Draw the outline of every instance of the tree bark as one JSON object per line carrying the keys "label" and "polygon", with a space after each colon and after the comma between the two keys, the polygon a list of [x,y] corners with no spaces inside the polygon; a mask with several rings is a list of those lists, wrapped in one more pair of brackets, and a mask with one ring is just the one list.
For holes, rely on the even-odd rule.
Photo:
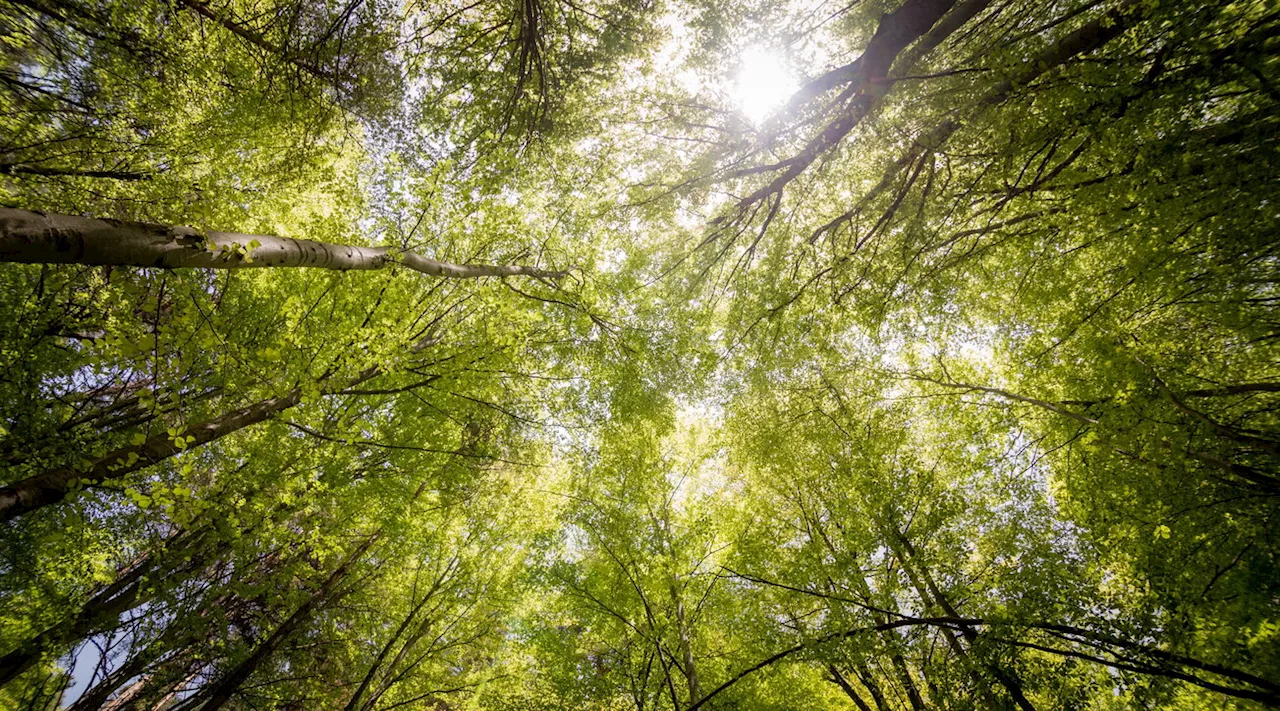
{"label": "tree bark", "polygon": [[141,181],[150,180],[152,176],[150,172],[108,170],[72,169],[52,168],[23,164],[0,164],[0,175],[33,175],[51,177],[82,177],[108,179],[127,181]]}
{"label": "tree bark", "polygon": [[363,556],[378,538],[376,533],[369,537],[331,573],[325,581],[283,622],[240,663],[224,674],[208,688],[194,695],[178,707],[186,711],[197,708],[201,711],[216,711],[225,705],[239,688],[295,630],[308,620],[317,607],[329,601],[338,585],[345,577],[351,566]]}
{"label": "tree bark", "polygon": [[[895,527],[891,527],[891,535],[898,545],[892,545],[905,572],[926,605],[939,607],[944,614],[957,619],[961,618],[924,566],[917,567],[912,564],[917,558],[915,548],[908,538]],[[1008,693],[1021,711],[1036,711],[1035,707],[1025,695],[1021,682],[1014,674],[993,664],[981,663]],[[945,627],[942,632],[945,639],[959,658],[970,661],[969,650]],[[971,627],[962,625],[959,632],[971,648],[980,634]],[[982,678],[977,676],[975,680],[981,687]],[[998,706],[1004,705],[993,699],[993,705]]]}
{"label": "tree bark", "polygon": [[295,389],[284,396],[266,399],[186,429],[181,435],[195,440],[180,448],[175,442],[175,438],[165,433],[151,437],[141,444],[123,447],[97,459],[85,470],[69,467],[62,467],[38,474],[0,489],[0,520],[8,520],[60,501],[68,495],[77,481],[96,483],[114,480],[172,457],[184,449],[209,443],[246,427],[267,420],[301,402],[301,390]]}
{"label": "tree bark", "polygon": [[220,232],[201,233],[189,227],[90,218],[5,208],[0,210],[0,262],[45,263],[140,267],[230,269],[285,267],[305,267],[344,271],[383,269],[397,264],[427,275],[449,278],[468,278],[526,276],[557,279],[568,272],[517,265],[461,264],[438,261],[413,252],[384,247],[361,247],[271,236]]}

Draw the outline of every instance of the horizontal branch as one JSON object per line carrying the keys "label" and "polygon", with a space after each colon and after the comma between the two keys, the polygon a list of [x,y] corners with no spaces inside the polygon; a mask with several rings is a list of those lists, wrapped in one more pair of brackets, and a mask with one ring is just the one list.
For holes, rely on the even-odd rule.
{"label": "horizontal branch", "polygon": [[174,268],[242,269],[247,268],[302,267],[336,270],[378,270],[397,264],[427,275],[448,278],[469,278],[526,276],[553,279],[565,276],[567,272],[520,265],[456,264],[432,259],[416,253],[384,247],[360,247],[273,236],[218,232],[203,233],[189,227],[91,218],[0,208],[0,261],[7,262]]}

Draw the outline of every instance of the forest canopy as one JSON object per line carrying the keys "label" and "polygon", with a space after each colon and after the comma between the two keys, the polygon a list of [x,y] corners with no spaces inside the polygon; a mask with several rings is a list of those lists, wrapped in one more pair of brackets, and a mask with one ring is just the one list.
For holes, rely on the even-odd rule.
{"label": "forest canopy", "polygon": [[0,0],[0,708],[19,710],[650,711],[1259,709],[1280,706],[1280,5],[1260,0]]}

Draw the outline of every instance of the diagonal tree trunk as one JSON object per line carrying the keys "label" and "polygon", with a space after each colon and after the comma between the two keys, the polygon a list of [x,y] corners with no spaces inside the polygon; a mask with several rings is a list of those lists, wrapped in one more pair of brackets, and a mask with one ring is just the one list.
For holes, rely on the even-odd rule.
{"label": "diagonal tree trunk", "polygon": [[23,164],[7,164],[0,164],[0,175],[32,175],[50,177],[81,177],[110,179],[126,181],[141,181],[150,180],[152,176],[150,172],[114,170],[105,170],[54,168]]}
{"label": "diagonal tree trunk", "polygon": [[833,683],[837,684],[857,707],[861,711],[872,711],[872,708],[861,697],[854,688],[834,664],[827,663],[826,668],[830,675],[830,679]]}
{"label": "diagonal tree trunk", "polygon": [[123,447],[100,457],[84,470],[71,467],[61,467],[32,476],[0,489],[0,520],[9,520],[63,500],[79,482],[97,483],[114,480],[172,457],[185,449],[209,443],[244,428],[264,421],[292,407],[301,401],[302,391],[296,388],[286,395],[263,400],[185,429],[186,445],[179,447],[174,438],[165,432],[152,437],[140,444]]}
{"label": "diagonal tree trunk", "polygon": [[397,265],[431,276],[457,278],[527,276],[552,279],[564,276],[568,272],[518,265],[456,264],[435,260],[416,253],[385,247],[361,247],[271,236],[220,232],[201,233],[189,227],[90,218],[5,208],[0,210],[0,261],[27,263],[51,263],[141,267],[229,269],[285,267],[305,267],[335,270],[378,270]]}
{"label": "diagonal tree trunk", "polygon": [[954,5],[954,0],[908,0],[900,8],[882,17],[871,39],[858,59],[825,75],[791,100],[802,103],[806,100],[802,95],[807,91],[819,94],[826,90],[851,83],[859,93],[839,117],[828,125],[795,156],[771,168],[787,168],[767,184],[738,202],[740,210],[783,191],[785,186],[809,168],[824,153],[842,141],[870,112],[883,93],[882,85],[898,56],[912,43],[925,35]]}
{"label": "diagonal tree trunk", "polygon": [[225,705],[245,681],[300,627],[309,620],[316,609],[329,602],[353,565],[365,555],[379,537],[378,532],[370,536],[335,569],[325,580],[297,609],[254,649],[248,657],[220,677],[210,686],[189,698],[185,703],[175,707],[187,711],[198,709],[202,711],[216,711]]}
{"label": "diagonal tree trunk", "polygon": [[[948,616],[959,619],[961,617],[924,566],[914,565],[917,558],[915,548],[908,538],[895,527],[890,526],[891,546],[904,570],[926,606],[937,606]],[[1007,692],[1021,711],[1036,711],[1035,707],[1026,696],[1021,683],[1016,674],[995,664],[978,662],[984,666]],[[943,630],[944,639],[961,660],[972,662],[970,652],[950,630]],[[971,649],[980,634],[970,626],[960,626],[960,634]],[[975,679],[979,689],[983,688],[981,676]],[[1005,705],[994,699],[990,699],[997,708]]]}
{"label": "diagonal tree trunk", "polygon": [[[117,479],[172,457],[185,450],[211,442],[250,426],[270,419],[302,402],[303,390],[296,387],[285,395],[262,400],[187,428],[179,435],[186,438],[181,446],[167,432],[154,436],[139,444],[122,447],[95,460],[85,469],[62,467],[37,474],[0,489],[0,521],[5,521],[61,501],[69,494],[77,483],[98,483]],[[383,373],[382,367],[372,366],[347,382],[335,392],[349,390]],[[436,337],[428,335],[409,348],[415,354],[438,342]]]}

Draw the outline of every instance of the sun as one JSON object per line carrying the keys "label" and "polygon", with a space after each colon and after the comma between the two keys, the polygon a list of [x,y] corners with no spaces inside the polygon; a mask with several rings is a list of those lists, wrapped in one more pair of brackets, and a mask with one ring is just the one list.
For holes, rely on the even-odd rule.
{"label": "sun", "polygon": [[796,81],[787,69],[782,59],[778,54],[760,46],[750,46],[740,56],[736,80],[730,94],[744,116],[754,124],[759,125],[775,110],[783,104],[797,89]]}

